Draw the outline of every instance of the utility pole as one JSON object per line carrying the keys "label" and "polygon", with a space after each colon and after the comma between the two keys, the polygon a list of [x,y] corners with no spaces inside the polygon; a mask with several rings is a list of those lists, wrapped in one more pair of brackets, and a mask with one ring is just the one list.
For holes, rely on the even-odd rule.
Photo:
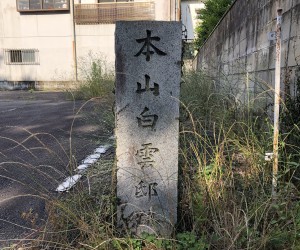
{"label": "utility pole", "polygon": [[278,180],[278,147],[279,125],[279,121],[280,99],[280,86],[281,64],[281,33],[282,13],[282,9],[278,8],[277,10],[277,14],[276,37],[276,55],[275,78],[275,89],[274,112],[274,126],[273,149],[273,157],[272,186],[272,197],[275,198],[277,192]]}

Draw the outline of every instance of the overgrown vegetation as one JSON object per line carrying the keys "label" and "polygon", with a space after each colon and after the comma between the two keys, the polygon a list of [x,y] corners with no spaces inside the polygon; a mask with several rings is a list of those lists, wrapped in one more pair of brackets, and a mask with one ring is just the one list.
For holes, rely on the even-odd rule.
{"label": "overgrown vegetation", "polygon": [[217,24],[229,7],[232,4],[233,0],[209,0],[205,1],[205,8],[201,10],[200,14],[198,15],[198,19],[202,20],[196,28],[196,31],[197,37],[195,41],[195,48],[198,49],[200,48],[209,36],[214,29]]}
{"label": "overgrown vegetation", "polygon": [[82,118],[88,120],[91,125],[99,126],[99,133],[95,134],[94,139],[103,142],[113,134],[114,124],[114,110],[113,112],[114,104],[114,73],[109,65],[107,65],[104,59],[100,56],[95,54],[89,53],[87,57],[81,59],[79,65],[79,76],[80,80],[75,84],[79,85],[72,91],[68,91],[68,98],[72,100],[84,100],[85,102],[79,110],[79,114],[86,104],[89,104],[89,108],[94,111],[83,115]]}
{"label": "overgrown vegetation", "polygon": [[[181,110],[180,155],[180,186],[179,220],[173,239],[159,238],[153,235],[144,234],[139,238],[133,238],[128,235],[119,235],[116,229],[116,201],[114,188],[115,180],[113,151],[91,171],[87,174],[85,183],[67,195],[48,202],[49,220],[39,238],[31,243],[31,249],[131,249],[135,250],[158,249],[193,249],[197,250],[214,249],[299,249],[300,241],[300,224],[299,177],[295,174],[300,162],[295,161],[300,154],[295,131],[298,129],[298,96],[294,99],[289,99],[286,106],[289,112],[285,111],[286,116],[295,118],[286,122],[280,143],[280,162],[279,189],[276,199],[271,198],[272,172],[272,162],[265,161],[264,154],[272,149],[272,123],[268,117],[266,107],[258,105],[253,93],[248,89],[243,94],[247,96],[245,103],[239,102],[225,84],[221,85],[202,72],[186,72],[182,83]],[[92,74],[99,74],[92,70]]]}
{"label": "overgrown vegetation", "polygon": [[[264,154],[272,149],[272,127],[267,115],[263,113],[263,109],[259,110],[252,105],[253,100],[245,104],[234,104],[234,100],[230,98],[231,94],[214,85],[207,76],[199,76],[199,73],[192,73],[183,86],[183,100],[188,118],[182,124],[181,141],[182,193],[181,209],[182,213],[182,219],[181,226],[183,230],[192,230],[199,238],[206,239],[210,249],[297,249],[300,243],[298,234],[300,213],[298,190],[291,180],[295,173],[295,162],[291,162],[286,150],[286,137],[281,137],[280,187],[277,199],[271,199],[272,163],[264,161]],[[192,91],[196,87],[200,91]],[[299,155],[299,150],[293,152]],[[299,148],[296,144],[294,150]]]}
{"label": "overgrown vegetation", "polygon": [[293,97],[290,92],[288,87],[285,94],[285,102],[282,106],[280,117],[281,130],[281,134],[284,139],[283,142],[286,157],[288,158],[288,162],[286,162],[287,166],[285,166],[287,170],[288,176],[295,185],[299,188],[300,186],[299,179],[300,181],[300,173],[299,169],[300,161],[299,147],[300,133],[300,108],[299,110],[300,104],[300,78],[298,77],[295,83],[295,89]]}
{"label": "overgrown vegetation", "polygon": [[79,62],[79,80],[77,89],[74,91],[73,96],[77,99],[81,99],[88,100],[95,97],[100,98],[113,98],[114,82],[114,74],[101,56],[90,53],[86,58],[82,58]]}

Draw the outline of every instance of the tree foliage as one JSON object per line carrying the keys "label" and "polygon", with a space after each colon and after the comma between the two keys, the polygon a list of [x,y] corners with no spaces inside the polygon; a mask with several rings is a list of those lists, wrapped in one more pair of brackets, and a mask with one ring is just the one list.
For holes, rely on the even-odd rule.
{"label": "tree foliage", "polygon": [[198,19],[202,20],[196,28],[196,31],[197,37],[195,41],[195,46],[197,49],[201,47],[220,20],[231,4],[232,4],[233,0],[207,0],[205,3],[205,8],[201,10],[200,14],[198,15]]}

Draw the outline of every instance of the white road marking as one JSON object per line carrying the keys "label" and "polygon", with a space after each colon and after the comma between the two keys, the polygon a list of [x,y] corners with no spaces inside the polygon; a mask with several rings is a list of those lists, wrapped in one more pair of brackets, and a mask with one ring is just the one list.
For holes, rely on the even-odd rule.
{"label": "white road marking", "polygon": [[75,171],[79,173],[72,176],[67,177],[64,181],[64,182],[59,185],[56,190],[58,192],[63,192],[68,191],[79,181],[82,176],[83,173],[93,164],[97,162],[100,158],[102,154],[106,153],[106,152],[111,145],[102,145],[95,149],[93,154],[87,156],[82,162],[76,169]]}
{"label": "white road marking", "polygon": [[76,170],[76,171],[81,172],[85,171],[90,165],[86,164],[82,164],[78,166]]}
{"label": "white road marking", "polygon": [[83,175],[77,174],[66,178],[63,183],[62,183],[57,187],[56,191],[58,192],[62,192],[70,190],[79,180],[82,176]]}
{"label": "white road marking", "polygon": [[98,153],[102,154],[106,152],[107,150],[111,145],[105,145],[101,146],[95,149],[94,152],[94,153]]}
{"label": "white road marking", "polygon": [[102,154],[98,153],[97,154],[93,154],[88,156],[87,158],[93,159],[97,159],[101,157],[99,156]]}
{"label": "white road marking", "polygon": [[96,163],[98,159],[96,158],[91,158],[87,157],[83,162],[83,164],[89,164],[90,165],[95,163],[95,161]]}

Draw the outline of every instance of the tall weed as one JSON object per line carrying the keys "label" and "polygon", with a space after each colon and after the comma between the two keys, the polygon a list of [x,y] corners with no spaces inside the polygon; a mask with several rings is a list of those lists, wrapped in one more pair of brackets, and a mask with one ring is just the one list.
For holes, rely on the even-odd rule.
{"label": "tall weed", "polygon": [[87,57],[83,58],[79,61],[79,77],[80,79],[78,88],[74,91],[74,95],[75,99],[83,99],[88,100],[95,97],[108,98],[113,99],[114,79],[114,73],[107,64],[104,59],[99,56],[90,53]]}
{"label": "tall weed", "polygon": [[[172,239],[164,239],[151,235],[143,235],[139,238],[133,238],[129,235],[119,235],[115,227],[115,206],[117,202],[114,191],[115,174],[112,170],[113,162],[112,158],[99,164],[94,171],[87,175],[87,180],[94,179],[94,187],[91,191],[86,185],[70,194],[50,201],[47,206],[50,216],[47,224],[39,239],[35,241],[36,246],[45,249],[133,249],[137,250],[150,249],[286,249],[298,249],[300,242],[300,218],[299,191],[292,179],[299,164],[294,161],[294,155],[299,154],[298,146],[293,144],[293,157],[287,147],[287,136],[283,133],[280,140],[280,158],[281,170],[279,174],[279,190],[276,199],[271,199],[272,171],[272,163],[264,160],[265,152],[272,150],[272,127],[266,106],[248,89],[240,95],[247,95],[246,102],[241,102],[229,88],[223,86],[203,72],[190,72],[185,74],[182,85],[181,110],[179,189],[180,199],[178,212],[179,216],[177,231]],[[91,64],[91,74],[86,81],[94,83],[103,78],[107,79],[102,71],[97,68],[98,62]],[[93,88],[89,87],[88,93]]]}
{"label": "tall weed", "polygon": [[[271,162],[264,161],[264,154],[272,148],[272,130],[271,121],[267,115],[267,110],[254,104],[255,99],[243,103],[232,97],[232,93],[227,92],[206,75],[200,72],[191,72],[186,77],[182,87],[182,106],[181,141],[180,164],[181,178],[180,189],[181,193],[180,212],[181,217],[179,230],[192,230],[201,238],[205,238],[211,249],[292,249],[300,243],[297,231],[299,227],[299,218],[298,191],[289,179],[281,178],[280,189],[276,200],[271,199],[271,187],[272,171]],[[281,177],[292,168],[287,156],[284,152],[284,138],[281,140],[281,164],[289,166],[281,170]],[[245,95],[252,96],[249,92]]]}

